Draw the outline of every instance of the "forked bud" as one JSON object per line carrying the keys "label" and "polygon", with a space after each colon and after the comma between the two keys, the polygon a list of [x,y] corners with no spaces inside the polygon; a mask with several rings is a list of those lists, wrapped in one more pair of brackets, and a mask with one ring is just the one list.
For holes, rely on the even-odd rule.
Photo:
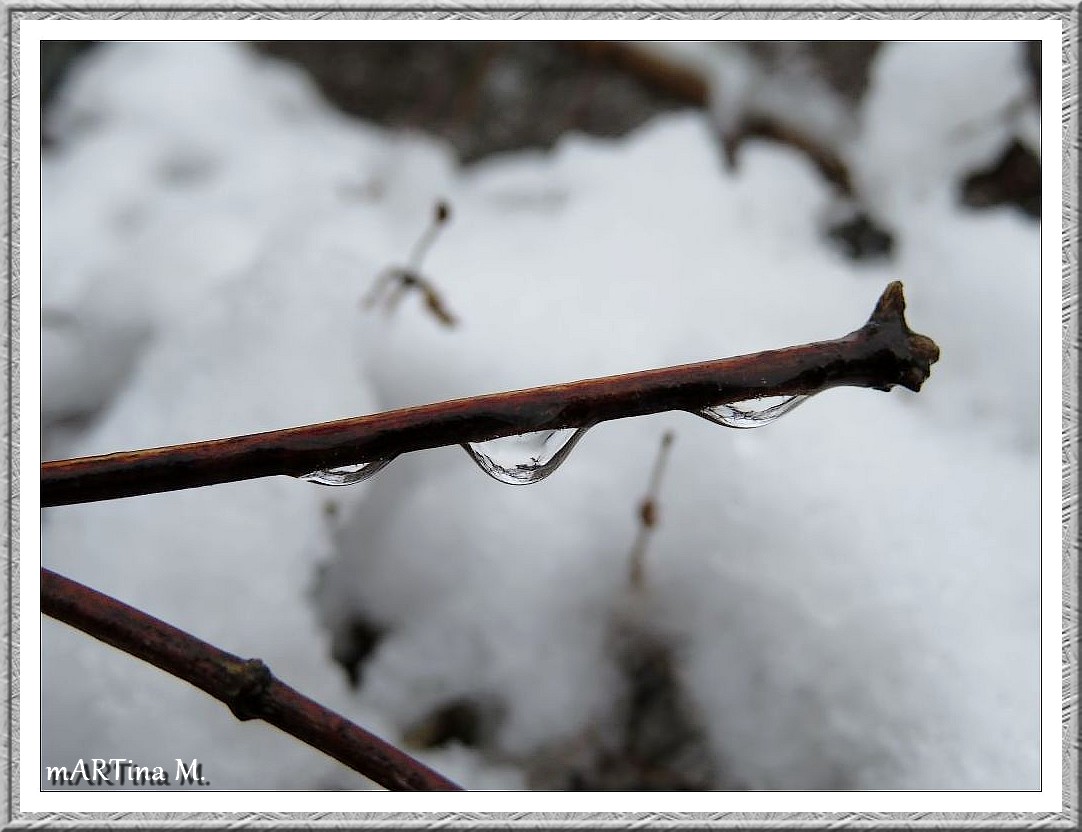
{"label": "forked bud", "polygon": [[[930,373],[931,365],[939,360],[940,354],[939,348],[933,340],[910,329],[904,315],[906,306],[902,282],[893,280],[886,288],[880,297],[869,320],[859,332],[882,333],[890,337],[890,352],[898,363],[897,382],[911,391],[918,392]],[[889,385],[883,385],[879,389],[889,389]]]}

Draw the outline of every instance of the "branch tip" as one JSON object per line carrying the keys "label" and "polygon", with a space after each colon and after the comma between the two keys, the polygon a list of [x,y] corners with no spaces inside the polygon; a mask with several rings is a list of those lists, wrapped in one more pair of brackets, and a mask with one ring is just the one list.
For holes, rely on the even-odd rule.
{"label": "branch tip", "polygon": [[902,283],[894,280],[885,288],[863,330],[879,334],[887,343],[889,351],[895,358],[897,370],[896,380],[880,385],[878,389],[888,390],[897,383],[914,392],[919,392],[924,381],[929,377],[931,365],[937,362],[940,356],[939,346],[930,338],[910,330],[904,314],[906,306]]}
{"label": "branch tip", "polygon": [[879,298],[869,321],[880,323],[898,319],[904,324],[904,313],[906,306],[902,282],[896,280],[889,283]]}

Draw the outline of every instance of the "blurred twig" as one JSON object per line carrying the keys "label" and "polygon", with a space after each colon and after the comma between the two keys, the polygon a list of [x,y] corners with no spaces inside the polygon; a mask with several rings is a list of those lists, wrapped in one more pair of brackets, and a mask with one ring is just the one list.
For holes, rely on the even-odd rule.
{"label": "blurred twig", "polygon": [[[708,107],[710,102],[710,82],[703,70],[681,64],[654,51],[643,49],[632,43],[596,41],[567,42],[569,47],[596,60],[607,62],[636,77],[644,83],[694,107]],[[825,179],[846,196],[854,196],[854,187],[847,163],[836,151],[806,132],[775,117],[745,114],[731,132],[720,136],[726,162],[730,169],[736,169],[739,148],[749,139],[766,139],[789,145],[806,154]],[[721,89],[718,95],[731,95],[731,90]]]}
{"label": "blurred twig", "polygon": [[645,578],[645,557],[648,541],[658,522],[658,495],[673,440],[673,432],[667,431],[663,436],[648,487],[646,496],[640,505],[639,514],[640,521],[639,528],[630,558],[630,582],[633,590],[639,590],[643,587]]}
{"label": "blurred twig", "polygon": [[261,719],[337,760],[388,789],[408,791],[460,790],[460,787],[393,746],[279,681],[261,660],[239,658],[128,605],[42,567],[41,572],[41,606],[42,612],[194,685],[228,706],[239,720]]}
{"label": "blurred twig", "polygon": [[784,122],[776,117],[756,114],[744,116],[732,132],[721,136],[726,162],[730,169],[736,169],[739,149],[749,139],[767,139],[788,145],[804,153],[815,166],[826,181],[836,188],[839,194],[850,197],[856,195],[853,181],[847,162],[833,149],[806,132]]}
{"label": "blurred twig", "polygon": [[440,229],[450,218],[450,207],[445,201],[439,201],[436,205],[433,220],[415,246],[406,267],[390,267],[379,275],[361,304],[369,310],[382,300],[386,311],[392,312],[407,291],[414,290],[421,292],[426,307],[444,326],[453,327],[457,322],[433,284],[421,274],[420,269],[424,257],[434,241]]}
{"label": "blurred twig", "polygon": [[688,104],[699,107],[707,106],[709,98],[708,82],[700,71],[680,64],[652,51],[645,50],[632,43],[613,41],[567,41],[565,46],[596,61],[607,62],[634,76],[647,85]]}
{"label": "blurred twig", "polygon": [[54,506],[196,487],[274,475],[302,476],[317,471],[392,459],[402,453],[532,432],[583,427],[610,420],[673,410],[697,412],[717,405],[774,396],[810,395],[840,385],[888,390],[897,384],[918,392],[940,354],[933,340],[912,332],[905,322],[902,284],[895,281],[886,288],[866,325],[842,338],[731,358],[445,402],[307,426],[175,446],[44,463],[41,467],[41,505]]}

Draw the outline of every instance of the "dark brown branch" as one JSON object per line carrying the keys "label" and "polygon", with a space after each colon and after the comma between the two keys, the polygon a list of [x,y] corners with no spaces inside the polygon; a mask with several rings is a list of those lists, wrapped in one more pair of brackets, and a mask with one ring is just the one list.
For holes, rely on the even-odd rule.
{"label": "dark brown branch", "polygon": [[786,144],[804,153],[815,166],[826,181],[833,185],[842,196],[855,196],[855,189],[848,165],[833,149],[795,127],[785,123],[773,116],[761,115],[750,115],[743,118],[732,133],[721,136],[727,165],[731,171],[736,169],[739,149],[748,139],[763,138]]}
{"label": "dark brown branch", "polygon": [[41,467],[41,501],[46,507],[197,487],[274,475],[300,476],[319,470],[392,458],[403,453],[530,432],[592,425],[600,422],[673,410],[698,411],[713,406],[771,396],[812,394],[841,385],[888,390],[897,384],[918,392],[940,352],[932,340],[909,330],[904,318],[905,305],[901,282],[888,285],[866,325],[839,339],[694,364],[456,400],[320,424],[162,448],[43,463]]}
{"label": "dark brown branch", "polygon": [[[617,42],[578,41],[567,43],[570,48],[595,60],[607,62],[636,77],[645,84],[695,107],[708,107],[710,95],[709,83],[702,70],[683,65],[671,59],[633,44]],[[844,195],[854,196],[853,181],[846,162],[835,150],[799,129],[774,117],[762,114],[745,114],[733,131],[721,137],[727,165],[735,170],[739,148],[750,138],[763,138],[791,146],[804,153],[819,170],[823,177]],[[721,95],[729,95],[731,91],[722,88]]]}
{"label": "dark brown branch", "polygon": [[257,659],[245,660],[202,641],[189,634],[91,588],[42,568],[41,573],[41,606],[42,612],[190,683],[227,705],[239,720],[262,719],[389,789],[408,791],[460,791],[460,787],[393,746],[305,696],[275,678],[265,664]]}
{"label": "dark brown branch", "polygon": [[607,41],[568,41],[565,46],[598,62],[606,62],[636,77],[646,85],[665,94],[697,107],[707,107],[709,99],[709,86],[701,71],[678,63],[630,43]]}

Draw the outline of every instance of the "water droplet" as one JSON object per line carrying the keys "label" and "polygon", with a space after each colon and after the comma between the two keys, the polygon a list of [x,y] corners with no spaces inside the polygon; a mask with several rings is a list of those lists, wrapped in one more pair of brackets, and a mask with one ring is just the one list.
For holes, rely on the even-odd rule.
{"label": "water droplet", "polygon": [[352,485],[364,481],[380,471],[392,462],[395,457],[328,469],[322,469],[298,476],[302,480],[322,485],[333,486],[341,486]]}
{"label": "water droplet", "polygon": [[588,427],[533,432],[481,442],[466,444],[462,446],[482,470],[498,481],[507,484],[530,484],[540,481],[555,471],[586,432]]}
{"label": "water droplet", "polygon": [[762,427],[770,424],[791,411],[809,399],[809,395],[767,397],[731,404],[722,404],[696,411],[696,414],[715,423],[728,427],[743,429]]}

